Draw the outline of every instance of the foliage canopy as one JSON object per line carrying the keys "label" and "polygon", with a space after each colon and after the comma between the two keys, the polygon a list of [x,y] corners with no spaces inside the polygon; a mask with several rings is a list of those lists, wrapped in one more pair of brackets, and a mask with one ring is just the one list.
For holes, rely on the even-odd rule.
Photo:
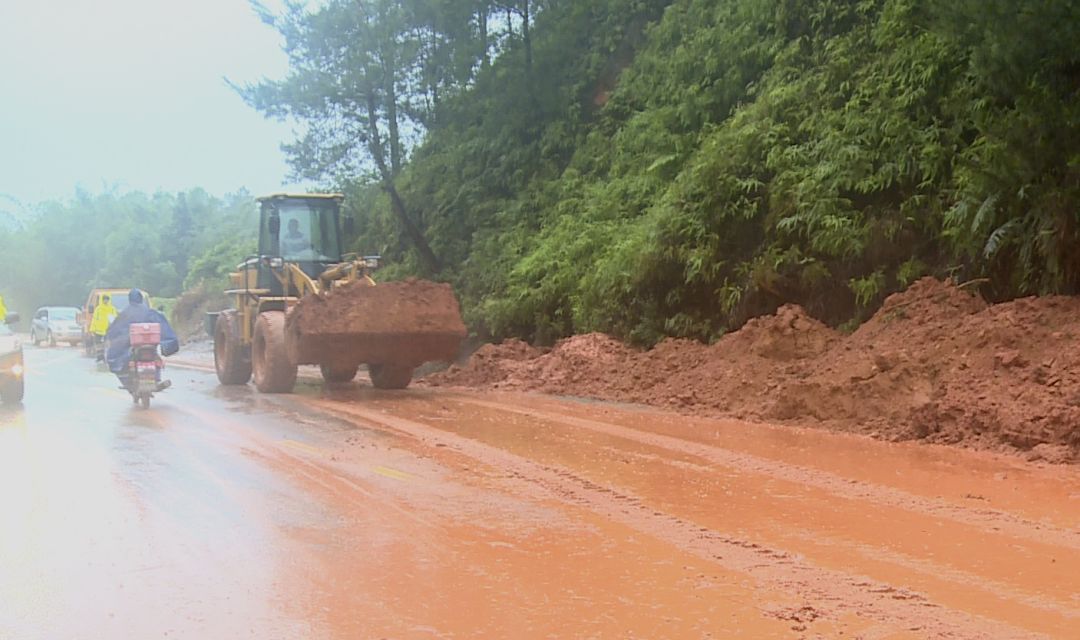
{"label": "foliage canopy", "polygon": [[218,199],[197,188],[187,192],[147,194],[136,192],[121,194],[110,192],[94,195],[81,191],[69,202],[46,202],[28,219],[8,229],[0,229],[0,255],[16,257],[0,268],[0,290],[10,306],[28,314],[45,304],[81,306],[93,287],[140,287],[156,298],[171,298],[205,280],[221,289],[226,273],[240,262],[242,256],[254,252],[258,213],[249,194],[242,192]]}
{"label": "foliage canopy", "polygon": [[[308,49],[294,47],[291,79],[246,89],[249,101],[269,114],[288,112],[310,124],[309,134],[288,150],[299,173],[335,180],[351,195],[367,249],[383,251],[401,263],[400,272],[436,273],[456,284],[470,321],[480,334],[548,340],[574,332],[601,330],[648,344],[668,335],[708,339],[783,302],[794,301],[835,325],[864,316],[888,293],[927,273],[990,279],[983,292],[995,297],[1080,290],[1080,20],[1076,3],[1066,0],[1015,3],[1007,0],[541,0],[453,2],[433,0],[331,0],[315,11],[268,18],[293,42],[333,43],[334,67]],[[380,109],[347,114],[340,105],[365,103],[373,94]],[[380,147],[371,148],[371,114],[379,113]],[[427,249],[404,227],[400,209],[407,210]],[[332,103],[335,136],[319,139]],[[398,158],[390,175],[376,170],[381,156]],[[317,160],[328,154],[347,171],[330,171]],[[360,18],[373,37],[350,37]],[[330,72],[334,90],[320,85]]]}
{"label": "foliage canopy", "polygon": [[[1080,293],[1080,5],[1070,0],[594,0],[327,0],[312,8],[289,3],[281,16],[261,8],[262,18],[283,34],[291,68],[286,78],[236,88],[254,109],[301,123],[300,136],[285,148],[296,175],[345,192],[359,231],[352,248],[388,257],[391,277],[418,274],[454,282],[471,326],[484,337],[519,336],[545,343],[573,332],[601,330],[648,345],[668,335],[709,339],[784,302],[797,302],[833,325],[859,321],[889,293],[928,273],[984,280],[983,293],[998,299],[1034,293]],[[217,201],[196,191],[177,195],[80,196],[67,205],[51,204],[22,228],[0,232],[0,247],[28,257],[3,272],[0,286],[31,302],[78,299],[92,281],[134,281],[166,295],[217,277],[248,247],[255,224],[235,211],[251,202]],[[74,269],[44,269],[60,254]]]}

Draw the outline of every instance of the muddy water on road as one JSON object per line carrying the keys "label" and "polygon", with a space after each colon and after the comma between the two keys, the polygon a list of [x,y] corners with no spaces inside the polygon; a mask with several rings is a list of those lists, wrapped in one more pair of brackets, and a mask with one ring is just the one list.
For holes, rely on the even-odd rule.
{"label": "muddy water on road", "polygon": [[555,496],[734,573],[750,576],[755,587],[801,597],[803,615],[818,621],[856,620],[886,634],[912,632],[918,637],[1071,637],[1080,619],[1080,479],[1072,468],[1039,469],[1004,458],[924,447],[890,445],[859,438],[715,421],[673,419],[670,415],[523,396],[481,396],[415,392],[409,397],[369,394],[359,402],[321,401],[319,405],[406,434],[435,449],[505,470],[537,499]]}
{"label": "muddy water on road", "polygon": [[0,638],[252,637],[265,638],[988,638],[1075,637],[1080,607],[1080,474],[1070,468],[1039,468],[1005,458],[757,425],[690,419],[638,409],[529,396],[418,391],[379,393],[359,383],[327,390],[306,382],[294,396],[262,396],[247,388],[221,388],[208,372],[171,370],[175,384],[148,412],[136,411],[108,377],[68,350],[33,349],[26,354],[31,376],[25,408],[0,414],[0,602]]}

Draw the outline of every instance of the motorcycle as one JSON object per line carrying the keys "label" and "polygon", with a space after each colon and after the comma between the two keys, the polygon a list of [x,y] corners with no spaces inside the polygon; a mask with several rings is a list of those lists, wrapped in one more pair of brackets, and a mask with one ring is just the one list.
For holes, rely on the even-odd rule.
{"label": "motorcycle", "polygon": [[169,381],[161,382],[161,373],[164,368],[164,362],[159,352],[161,338],[160,325],[153,323],[133,323],[128,331],[131,347],[131,359],[129,365],[126,388],[132,396],[133,402],[144,409],[148,409],[154,393],[161,391],[169,386]]}

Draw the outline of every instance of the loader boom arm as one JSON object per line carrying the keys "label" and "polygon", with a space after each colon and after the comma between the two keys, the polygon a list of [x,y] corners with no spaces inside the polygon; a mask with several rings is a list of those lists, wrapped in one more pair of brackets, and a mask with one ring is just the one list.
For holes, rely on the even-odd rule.
{"label": "loader boom arm", "polygon": [[298,264],[291,262],[286,262],[280,271],[274,270],[275,277],[280,280],[286,291],[295,290],[299,299],[309,294],[320,295],[330,291],[336,285],[362,280],[369,285],[375,285],[374,280],[368,275],[366,265],[361,261],[350,261],[338,264],[327,269],[316,278],[312,278],[302,270]]}

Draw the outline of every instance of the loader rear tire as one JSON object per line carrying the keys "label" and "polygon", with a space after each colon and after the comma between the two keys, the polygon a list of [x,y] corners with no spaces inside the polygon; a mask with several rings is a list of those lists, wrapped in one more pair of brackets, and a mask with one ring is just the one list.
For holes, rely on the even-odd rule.
{"label": "loader rear tire", "polygon": [[252,364],[250,350],[241,344],[239,321],[235,311],[227,311],[220,314],[215,322],[214,333],[214,355],[216,372],[221,385],[244,385],[250,380],[252,373]]}
{"label": "loader rear tire", "polygon": [[355,377],[358,371],[359,365],[345,366],[339,366],[323,364],[319,366],[324,381],[331,383],[346,383],[352,381]]}
{"label": "loader rear tire", "polygon": [[403,389],[407,387],[411,381],[413,373],[413,368],[407,366],[387,364],[371,364],[369,367],[369,373],[373,386],[379,389]]}
{"label": "loader rear tire", "polygon": [[297,365],[290,361],[285,346],[285,319],[283,311],[268,311],[259,314],[255,324],[252,348],[252,359],[253,375],[256,388],[262,393],[289,393],[294,389],[297,373]]}

